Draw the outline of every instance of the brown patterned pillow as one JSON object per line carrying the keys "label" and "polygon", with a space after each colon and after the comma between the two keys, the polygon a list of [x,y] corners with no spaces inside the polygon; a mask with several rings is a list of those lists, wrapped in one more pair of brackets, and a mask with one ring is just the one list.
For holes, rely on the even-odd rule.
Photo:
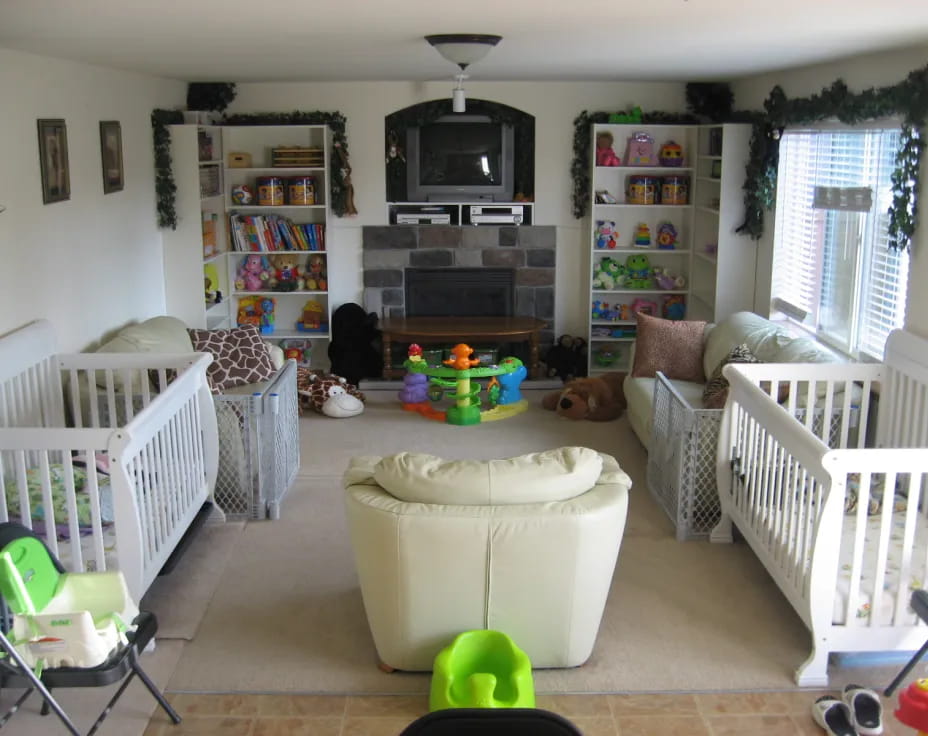
{"label": "brown patterned pillow", "polygon": [[214,359],[207,369],[207,378],[214,393],[225,389],[269,379],[274,375],[275,369],[267,347],[261,337],[258,327],[254,325],[245,325],[228,330],[187,329],[195,352],[210,352]]}
{"label": "brown patterned pillow", "polygon": [[705,378],[702,364],[703,350],[703,337],[706,325],[706,321],[668,320],[654,317],[638,312],[634,362],[631,375],[635,377],[653,377],[658,370],[669,378],[702,383]]}
{"label": "brown patterned pillow", "polygon": [[713,409],[720,409],[724,407],[728,395],[729,383],[722,373],[723,367],[729,363],[757,363],[762,362],[751,351],[746,344],[742,343],[732,348],[727,355],[716,367],[705,385],[703,393],[703,402],[704,408]]}

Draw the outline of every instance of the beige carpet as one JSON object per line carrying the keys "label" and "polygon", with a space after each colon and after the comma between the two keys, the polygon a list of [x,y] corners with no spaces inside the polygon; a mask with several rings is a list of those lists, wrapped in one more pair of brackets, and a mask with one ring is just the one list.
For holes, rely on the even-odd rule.
{"label": "beige carpet", "polygon": [[[645,454],[623,419],[609,423],[569,422],[539,408],[540,393],[530,396],[532,408],[520,417],[473,427],[455,427],[432,422],[399,410],[394,392],[371,392],[365,415],[343,421],[311,416],[302,421],[302,474],[284,503],[281,521],[249,523],[235,544],[195,638],[186,644],[168,688],[175,692],[426,693],[429,674],[380,673],[355,576],[341,498],[340,475],[351,454],[386,454],[409,448],[449,457],[502,457],[568,444],[585,445],[614,454],[634,480],[628,525],[593,658],[577,669],[537,671],[535,688],[540,692],[634,692],[792,689],[792,671],[809,654],[809,634],[746,546],[675,541],[670,523],[647,492],[644,473]],[[864,674],[835,670],[833,685]]]}

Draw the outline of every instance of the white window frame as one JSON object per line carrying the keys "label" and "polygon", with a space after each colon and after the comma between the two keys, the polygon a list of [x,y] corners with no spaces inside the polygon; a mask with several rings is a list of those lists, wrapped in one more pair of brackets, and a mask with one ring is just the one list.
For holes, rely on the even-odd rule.
{"label": "white window frame", "polygon": [[[848,145],[847,159],[834,155],[834,147],[854,140],[846,136],[830,140],[819,135],[826,133],[865,135],[872,133],[902,132],[899,120],[879,120],[855,127],[832,123],[786,129],[781,140],[771,282],[771,309],[814,333],[817,339],[856,360],[880,360],[886,333],[904,322],[909,262],[907,252],[888,249],[888,209],[893,197],[889,183],[897,146],[872,136],[860,148]],[[873,202],[869,212],[854,212],[866,208],[868,192],[855,191],[854,187],[871,187]],[[845,188],[818,192],[818,204],[813,208],[814,184]],[[829,251],[820,250],[827,230],[836,232]],[[845,256],[830,272],[826,272],[825,261]],[[827,163],[816,169],[816,156],[827,156]],[[837,273],[843,264],[843,278],[829,280],[828,276]],[[888,303],[884,299],[888,290],[895,299]],[[833,330],[825,323],[832,318]],[[852,289],[841,288],[853,282]]]}

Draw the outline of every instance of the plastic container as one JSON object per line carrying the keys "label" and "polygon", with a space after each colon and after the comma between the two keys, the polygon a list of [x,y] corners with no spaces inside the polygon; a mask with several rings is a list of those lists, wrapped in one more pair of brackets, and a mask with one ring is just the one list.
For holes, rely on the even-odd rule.
{"label": "plastic container", "polygon": [[292,177],[288,180],[287,193],[288,204],[293,205],[312,205],[316,204],[315,191],[315,177],[307,176]]}
{"label": "plastic container", "polygon": [[284,183],[282,178],[274,176],[267,177],[259,177],[256,182],[258,191],[257,196],[257,203],[261,206],[281,206],[285,204],[284,191]]}
{"label": "plastic container", "polygon": [[687,205],[689,201],[690,176],[669,175],[662,177],[660,200],[662,204],[679,205]]}
{"label": "plastic container", "polygon": [[658,177],[647,175],[631,175],[627,177],[626,188],[626,204],[645,205],[658,204],[659,200],[660,181]]}

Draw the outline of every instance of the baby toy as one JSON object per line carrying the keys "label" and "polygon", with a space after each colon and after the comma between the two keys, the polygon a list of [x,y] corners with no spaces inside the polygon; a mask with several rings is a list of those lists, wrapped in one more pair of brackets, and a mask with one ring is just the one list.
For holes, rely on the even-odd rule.
{"label": "baby toy", "polygon": [[681,146],[672,140],[669,140],[660,147],[658,156],[660,165],[664,167],[679,167],[683,165],[683,150]]}
{"label": "baby toy", "polygon": [[653,137],[644,132],[636,132],[627,139],[626,151],[625,158],[627,166],[647,166],[654,165],[655,161],[654,153],[653,149],[654,141]]}
{"label": "baby toy", "polygon": [[596,135],[596,166],[608,166],[612,167],[621,165],[620,159],[616,154],[613,148],[614,139],[613,134],[607,131],[603,131]]}
{"label": "baby toy", "polygon": [[345,378],[333,374],[315,373],[303,368],[297,368],[297,387],[303,403],[307,403],[311,409],[326,416],[337,418],[345,418],[359,415],[363,412],[365,397],[354,385],[347,382]]}
{"label": "baby toy", "polygon": [[652,316],[657,316],[659,311],[658,304],[652,300],[637,298],[630,305],[631,312],[635,314],[640,313],[646,314]]}
{"label": "baby toy", "polygon": [[657,248],[670,250],[675,249],[678,236],[677,230],[673,224],[669,222],[664,222],[659,224],[657,238]]}
{"label": "baby toy", "polygon": [[[410,369],[403,378],[403,388],[398,392],[398,397],[402,403],[407,404],[423,403],[429,401],[429,377],[424,373],[420,373]],[[417,343],[409,344],[407,361],[415,367],[419,364],[424,364],[423,350]]]}
{"label": "baby toy", "polygon": [[628,276],[627,287],[634,289],[648,289],[653,288],[653,280],[651,276],[651,268],[649,259],[647,255],[642,253],[630,254],[626,259],[626,268]]}
{"label": "baby toy", "polygon": [[618,418],[626,408],[623,384],[626,374],[622,372],[608,372],[594,377],[578,378],[568,382],[563,389],[546,394],[542,402],[543,408],[555,411],[558,415],[574,420],[587,419],[593,421],[608,421]]}
{"label": "baby toy", "polygon": [[320,303],[310,298],[306,303],[303,310],[301,319],[296,324],[297,330],[304,332],[318,332],[324,330],[323,321],[324,309]]}
{"label": "baby toy", "polygon": [[617,204],[618,199],[607,190],[597,190],[595,193],[596,202],[602,204]]}
{"label": "baby toy", "polygon": [[614,221],[597,221],[597,234],[596,247],[600,249],[608,248],[613,249],[617,247],[617,239],[619,235],[615,228],[616,224]]}
{"label": "baby toy", "polygon": [[278,253],[270,256],[270,264],[273,269],[268,283],[274,291],[287,292],[303,289],[305,282],[299,265],[298,258],[295,254],[287,253]]}
{"label": "baby toy", "polygon": [[676,276],[662,267],[654,267],[652,270],[652,275],[657,288],[668,290],[677,289],[684,289],[686,281],[683,276]]}
{"label": "baby toy", "polygon": [[499,367],[507,370],[494,378],[500,384],[500,391],[496,401],[497,405],[510,405],[518,403],[522,400],[520,389],[521,383],[527,378],[527,370],[522,361],[514,356],[504,357],[500,362]]}
{"label": "baby toy", "polygon": [[585,364],[584,348],[587,342],[582,338],[565,334],[560,336],[555,344],[548,350],[543,359],[547,369],[547,377],[557,377],[564,381],[583,375]]}
{"label": "baby toy", "polygon": [[298,338],[282,340],[280,346],[284,351],[284,355],[285,359],[293,359],[305,366],[309,365],[311,361],[312,341],[308,339]]}
{"label": "baby toy", "polygon": [[664,319],[677,320],[685,319],[685,300],[683,295],[677,294],[664,296],[661,311],[661,315]]}
{"label": "baby toy", "polygon": [[234,204],[239,205],[250,205],[254,200],[254,194],[251,188],[247,185],[236,185],[231,192],[231,198]]}
{"label": "baby toy", "polygon": [[615,288],[616,284],[614,274],[618,271],[612,267],[619,266],[611,257],[606,257],[598,260],[594,263],[593,270],[592,288],[600,290],[610,290]]}
{"label": "baby toy", "polygon": [[264,288],[269,278],[269,263],[266,257],[261,255],[253,254],[245,257],[239,267],[235,283],[235,288],[239,290],[256,291],[260,290]]}
{"label": "baby toy", "polygon": [[324,256],[316,254],[311,256],[308,261],[308,272],[306,275],[306,288],[312,291],[318,290],[323,291],[327,291],[327,278],[325,266],[326,264]]}
{"label": "baby toy", "polygon": [[608,367],[614,364],[618,360],[619,355],[615,347],[607,343],[599,345],[593,354],[594,360],[598,366],[604,367]]}
{"label": "baby toy", "polygon": [[260,333],[267,334],[273,333],[274,329],[276,303],[274,299],[269,297],[264,297],[260,302],[259,306],[260,310]]}
{"label": "baby toy", "polygon": [[633,243],[635,247],[650,247],[651,241],[650,229],[647,223],[641,222],[637,224]]}

